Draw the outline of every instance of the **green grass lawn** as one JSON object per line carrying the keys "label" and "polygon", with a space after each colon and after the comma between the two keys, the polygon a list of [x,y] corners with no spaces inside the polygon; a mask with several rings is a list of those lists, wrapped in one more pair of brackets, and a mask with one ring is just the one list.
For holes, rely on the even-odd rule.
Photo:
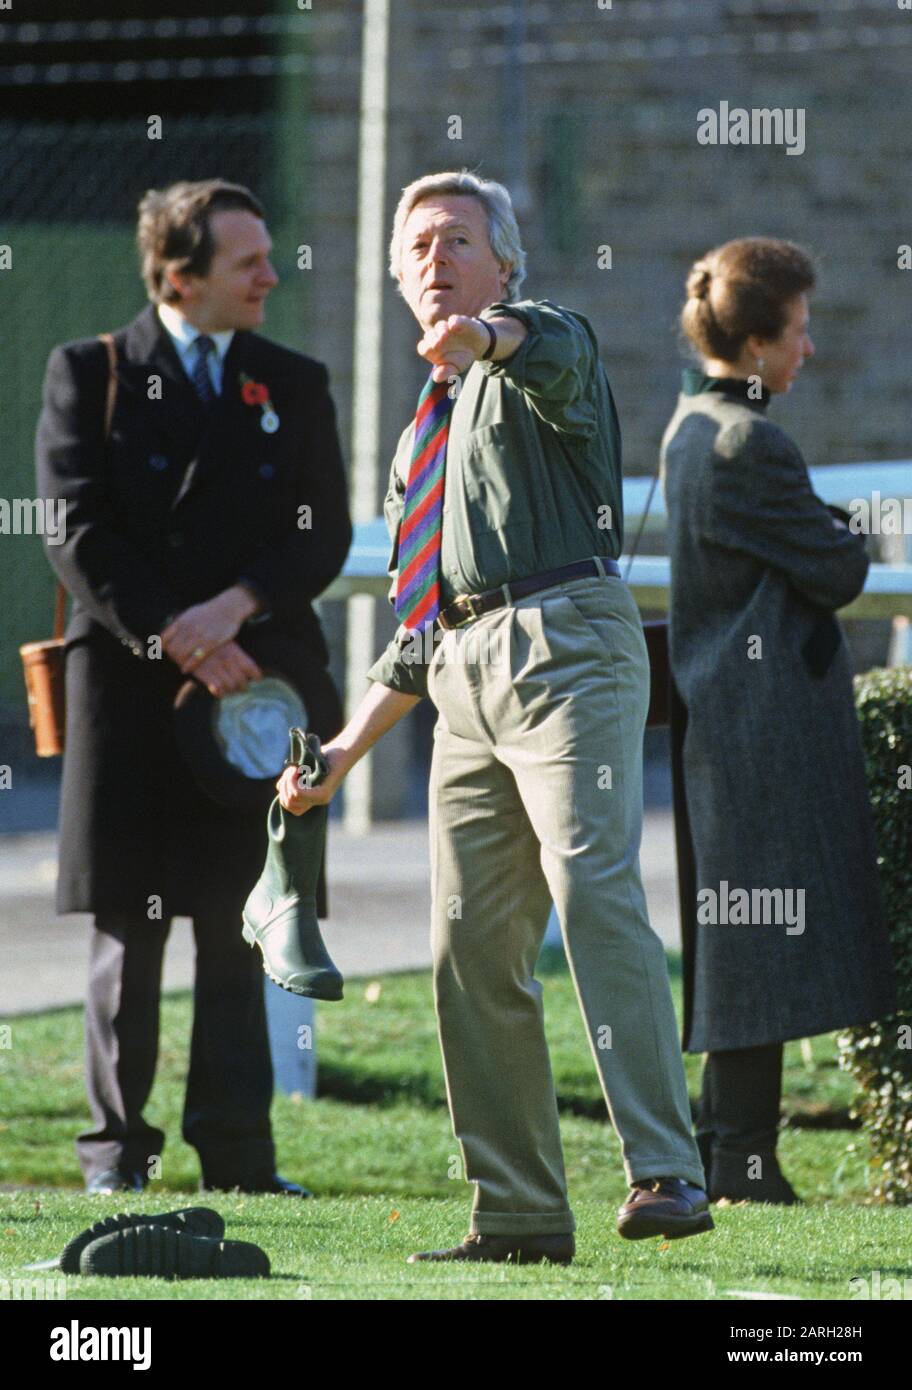
{"label": "green grass lawn", "polygon": [[[540,966],[572,1203],[577,1221],[578,1260],[568,1269],[406,1265],[410,1251],[458,1242],[468,1229],[471,1190],[463,1181],[446,1105],[429,980],[424,972],[347,982],[347,1001],[318,1010],[319,1098],[302,1102],[277,1094],[272,1114],[282,1173],[311,1187],[319,1201],[211,1194],[201,1200],[223,1212],[229,1238],[253,1240],[269,1253],[274,1274],[269,1281],[180,1282],[68,1278],[66,1298],[241,1298],[262,1299],[415,1298],[720,1299],[753,1290],[813,1298],[848,1299],[850,1278],[880,1269],[882,1278],[912,1275],[912,1229],[909,1211],[867,1205],[868,1157],[863,1135],[848,1126],[853,1082],[838,1067],[832,1037],[787,1046],[784,1113],[788,1120],[779,1145],[784,1169],[809,1204],[802,1209],[715,1205],[716,1232],[680,1242],[624,1242],[614,1233],[614,1211],[626,1193],[617,1140],[608,1124],[569,976],[558,959],[544,958]],[[54,1254],[72,1234],[107,1212],[164,1210],[191,1202],[199,1178],[196,1154],[179,1137],[190,1018],[190,995],[171,995],[164,1001],[159,1071],[146,1117],[168,1133],[161,1174],[140,1197],[87,1198],[72,1142],[88,1121],[83,1086],[81,1009],[64,1009],[12,1021],[12,1048],[0,1051],[0,1278],[22,1278],[21,1264]],[[700,1058],[685,1060],[692,1097],[698,1091]],[[679,986],[677,961],[670,961],[676,998]]]}

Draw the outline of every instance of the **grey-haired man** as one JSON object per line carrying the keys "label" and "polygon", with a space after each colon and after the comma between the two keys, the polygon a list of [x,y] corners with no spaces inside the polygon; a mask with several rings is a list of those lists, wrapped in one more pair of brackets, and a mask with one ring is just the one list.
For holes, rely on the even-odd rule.
{"label": "grey-haired man", "polygon": [[621,547],[620,440],[612,396],[587,319],[547,302],[517,301],[525,261],[507,191],[464,173],[429,176],[406,188],[395,217],[390,266],[423,332],[417,351],[433,367],[414,422],[403,433],[392,467],[385,511],[393,543],[390,571],[400,628],[367,677],[374,683],[344,730],[325,749],[331,773],[317,789],[302,789],[292,768],[278,782],[281,801],[296,814],[329,800],[351,765],[426,694],[438,709],[430,785],[432,936],[436,1004],[451,1118],[475,1192],[470,1235],[453,1249],[414,1254],[411,1260],[571,1261],[575,1247],[539,986],[532,974],[554,900],[577,993],[632,1191],[617,1218],[622,1236],[684,1236],[712,1228],[700,1158],[690,1127],[688,1099],[662,944],[650,926],[637,863],[642,814],[642,738],[648,699],[648,661],[639,615],[615,563]]}

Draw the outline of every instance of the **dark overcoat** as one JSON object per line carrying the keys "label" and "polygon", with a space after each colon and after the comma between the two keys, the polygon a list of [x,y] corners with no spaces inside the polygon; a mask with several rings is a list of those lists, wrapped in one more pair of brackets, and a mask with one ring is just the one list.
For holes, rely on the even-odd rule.
{"label": "dark overcoat", "polygon": [[[675,726],[695,876],[682,901],[685,990],[684,1047],[691,1052],[740,1048],[809,1036],[878,1018],[895,1006],[892,953],[884,925],[849,653],[834,612],[862,590],[868,566],[863,539],[843,527],[813,492],[805,463],[793,441],[765,415],[767,401],[748,401],[745,383],[682,395],[663,439],[661,465],[667,508],[672,583],[669,615],[671,667],[684,709]],[[748,922],[738,924],[737,889],[750,893]]]}
{"label": "dark overcoat", "polygon": [[[214,892],[253,886],[265,856],[264,814],[222,808],[202,791],[177,750],[172,705],[184,677],[166,655],[154,660],[148,642],[171,616],[245,579],[259,592],[269,617],[243,625],[236,640],[257,656],[274,636],[293,657],[325,667],[329,654],[312,603],[344,565],[352,534],[333,404],[324,365],[248,331],[235,331],[224,360],[222,390],[210,413],[202,404],[153,305],[114,335],[118,353],[117,395],[109,444],[102,441],[109,358],[97,338],[58,345],[49,355],[36,446],[38,495],[66,501],[65,543],[45,546],[49,561],[74,600],[66,635],[66,730],[61,805],[57,912],[146,911],[152,894],[161,899],[162,916],[193,914]],[[260,427],[262,408],[244,403],[240,373],[267,386],[280,428],[269,434]]]}

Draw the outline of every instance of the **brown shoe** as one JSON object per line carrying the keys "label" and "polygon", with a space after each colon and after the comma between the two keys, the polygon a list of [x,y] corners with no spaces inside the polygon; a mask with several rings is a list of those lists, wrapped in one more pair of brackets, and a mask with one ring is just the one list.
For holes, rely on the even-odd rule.
{"label": "brown shoe", "polygon": [[626,1239],[638,1239],[661,1236],[667,1239],[681,1238],[713,1229],[715,1224],[709,1211],[707,1193],[700,1188],[676,1177],[660,1177],[646,1179],[633,1183],[627,1202],[618,1209],[617,1232]]}
{"label": "brown shoe", "polygon": [[575,1241],[572,1233],[527,1235],[487,1235],[470,1233],[460,1245],[449,1249],[414,1253],[408,1257],[408,1262],[435,1261],[508,1262],[518,1264],[540,1263],[546,1261],[558,1264],[569,1264],[575,1255]]}

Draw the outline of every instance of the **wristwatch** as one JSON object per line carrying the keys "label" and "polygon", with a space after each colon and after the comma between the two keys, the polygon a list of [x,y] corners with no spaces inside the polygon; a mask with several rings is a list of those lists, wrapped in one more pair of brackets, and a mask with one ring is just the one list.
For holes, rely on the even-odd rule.
{"label": "wristwatch", "polygon": [[492,323],[488,320],[479,317],[478,321],[487,329],[490,340],[487,350],[482,355],[480,360],[491,360],[493,353],[496,349],[498,340],[496,332]]}

